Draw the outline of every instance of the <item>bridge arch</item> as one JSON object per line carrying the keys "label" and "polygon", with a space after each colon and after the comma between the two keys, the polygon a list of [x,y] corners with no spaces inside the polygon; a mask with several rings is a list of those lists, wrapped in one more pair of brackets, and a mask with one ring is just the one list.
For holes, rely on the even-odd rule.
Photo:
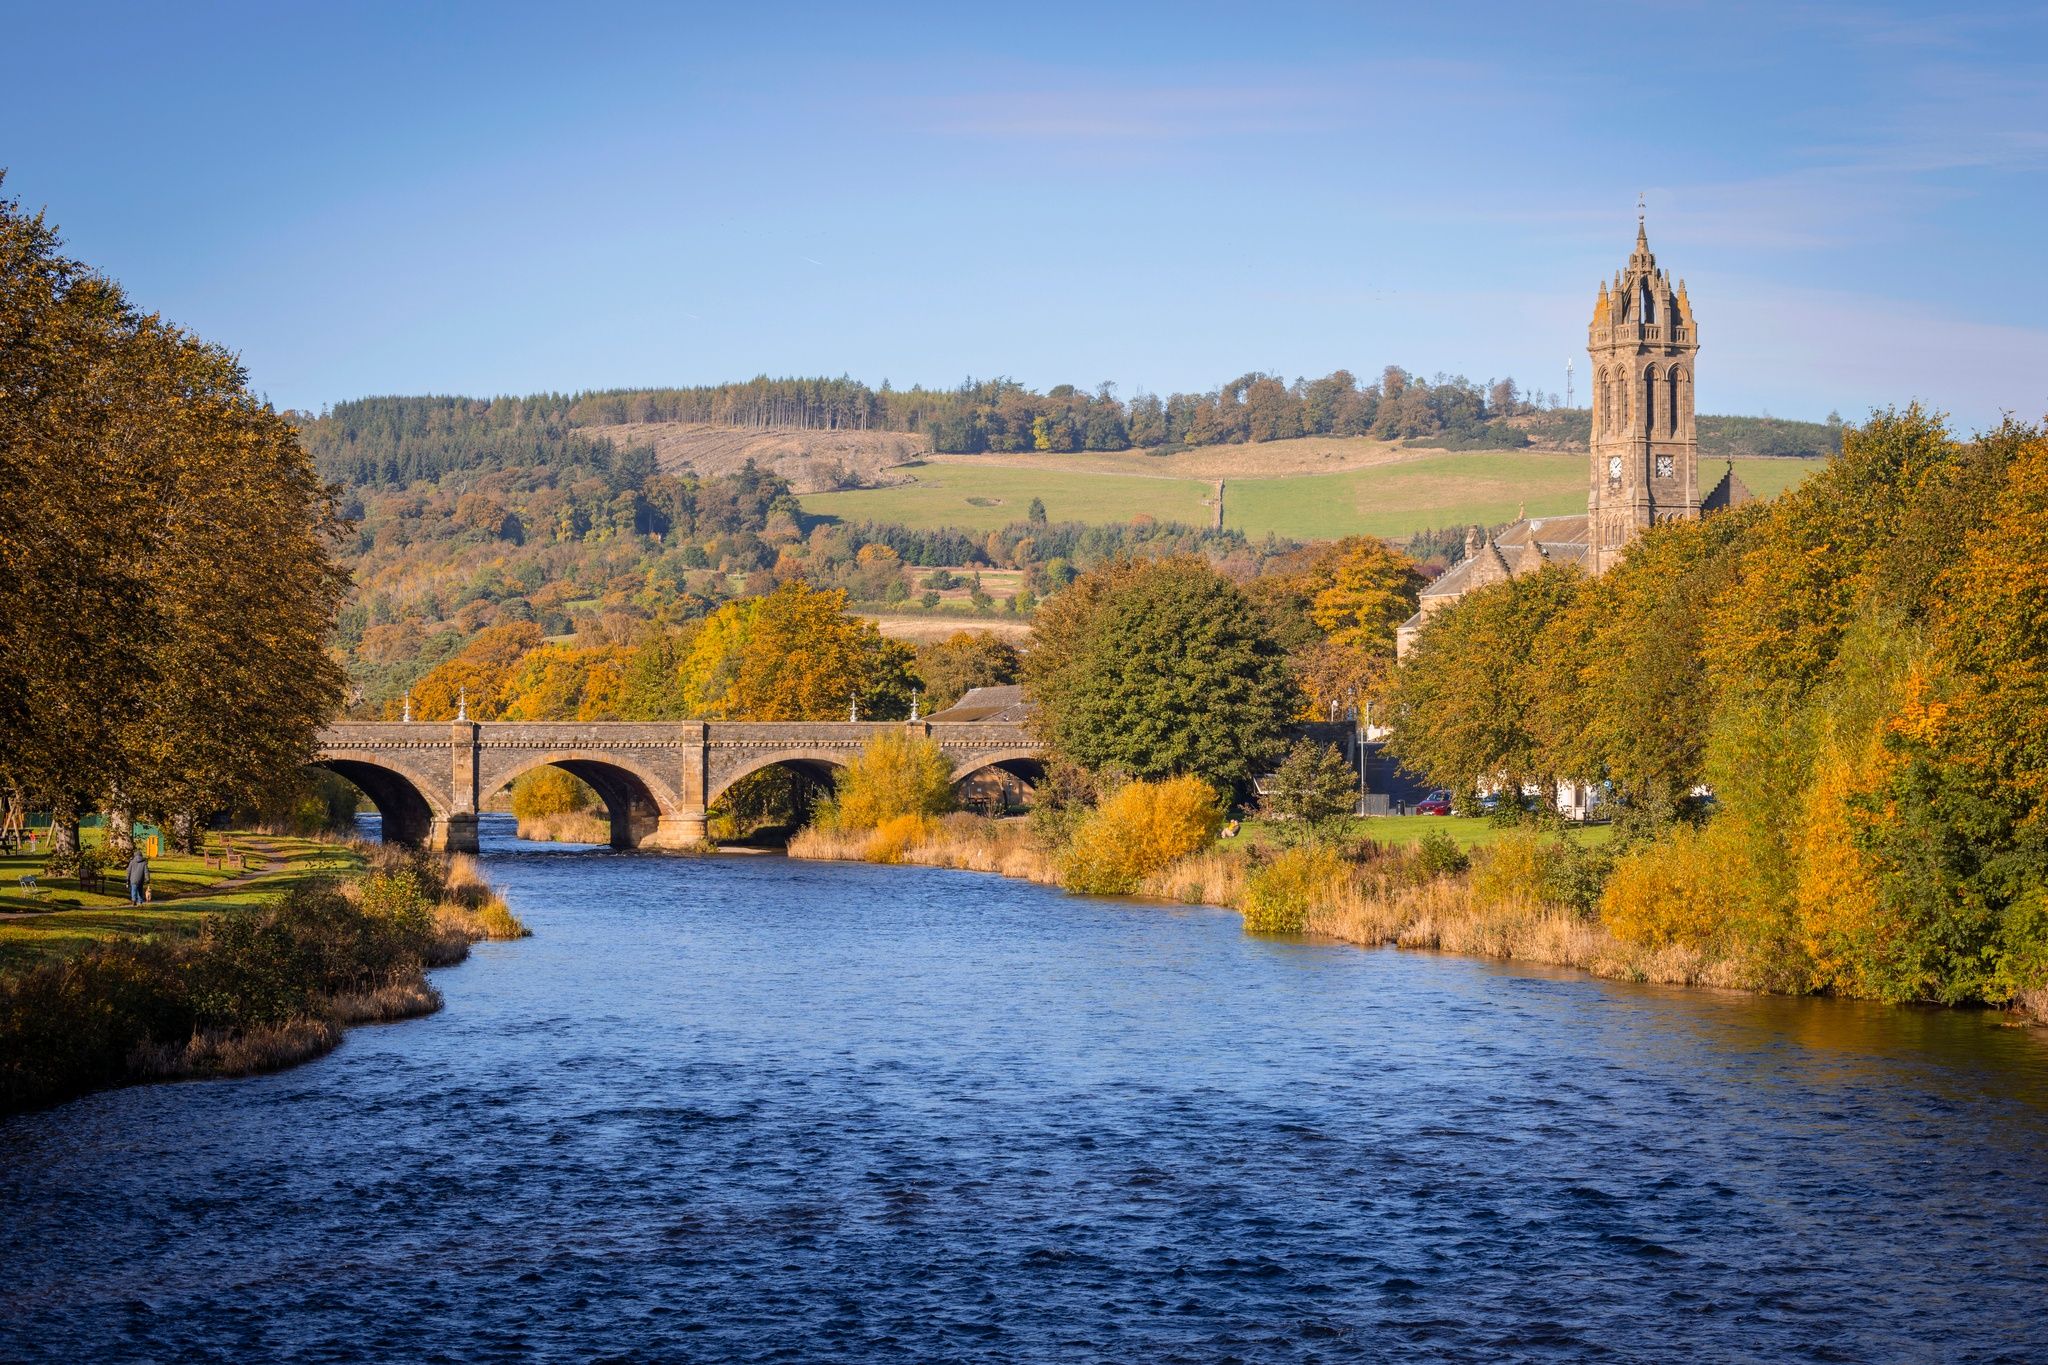
{"label": "bridge arch", "polygon": [[521,754],[516,761],[491,771],[489,789],[479,794],[486,799],[536,769],[549,766],[561,768],[591,787],[605,806],[611,829],[610,845],[617,849],[637,848],[658,829],[664,814],[678,811],[681,803],[667,783],[626,754],[579,749],[546,749]]}
{"label": "bridge arch", "polygon": [[324,768],[352,783],[366,795],[380,814],[383,839],[391,843],[418,845],[433,843],[437,825],[445,828],[448,809],[434,785],[386,761],[382,756],[366,752],[328,751],[308,765]]}
{"label": "bridge arch", "polygon": [[838,774],[846,768],[855,751],[840,749],[805,748],[767,751],[749,755],[745,760],[718,774],[706,783],[705,803],[708,808],[740,780],[773,766],[787,767],[827,787],[836,786]]}
{"label": "bridge arch", "polygon": [[1009,806],[1006,779],[1013,779],[1034,790],[1044,782],[1046,772],[1043,751],[1036,748],[1016,748],[973,754],[955,765],[951,779],[954,792],[964,800],[978,787],[998,782],[1006,790],[1001,804]]}

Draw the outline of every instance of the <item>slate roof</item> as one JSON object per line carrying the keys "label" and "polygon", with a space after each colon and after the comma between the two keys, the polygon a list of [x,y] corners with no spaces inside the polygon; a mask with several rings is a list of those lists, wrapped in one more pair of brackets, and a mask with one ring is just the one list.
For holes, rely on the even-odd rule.
{"label": "slate roof", "polygon": [[951,723],[1017,723],[1027,719],[1034,708],[1021,685],[995,686],[971,688],[951,706],[923,717],[927,721]]}
{"label": "slate roof", "polygon": [[1458,597],[1476,588],[1540,568],[1545,563],[1584,563],[1588,555],[1587,515],[1580,514],[1519,520],[1509,526],[1457,564],[1421,589],[1420,598]]}
{"label": "slate roof", "polygon": [[1702,514],[1741,506],[1755,500],[1755,495],[1738,476],[1731,461],[1722,477],[1702,500],[1701,507]]}

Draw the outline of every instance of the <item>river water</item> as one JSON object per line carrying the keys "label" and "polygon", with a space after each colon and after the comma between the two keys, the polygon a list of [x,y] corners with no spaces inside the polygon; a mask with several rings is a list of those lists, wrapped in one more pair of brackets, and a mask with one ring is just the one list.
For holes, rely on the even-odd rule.
{"label": "river water", "polygon": [[735,857],[699,860],[530,849],[498,833],[486,863],[537,938],[489,946],[437,979],[448,1008],[430,1019],[354,1031],[331,1057],[279,1076],[122,1090],[0,1123],[0,1358],[66,1360],[1640,1360],[2041,1361],[2048,1350],[2048,1040],[1989,1016],[1643,988],[1434,955],[1250,938],[1222,911],[1084,900],[979,874]]}

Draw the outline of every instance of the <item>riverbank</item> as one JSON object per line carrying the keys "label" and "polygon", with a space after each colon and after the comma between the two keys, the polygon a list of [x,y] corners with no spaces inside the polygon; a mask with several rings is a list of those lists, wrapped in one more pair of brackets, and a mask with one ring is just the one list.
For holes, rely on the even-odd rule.
{"label": "riverbank", "polygon": [[86,908],[20,916],[2,926],[11,956],[0,972],[0,1112],[38,1107],[108,1086],[158,1080],[245,1075],[292,1066],[331,1051],[351,1025],[418,1017],[441,1007],[426,972],[462,961],[475,941],[524,937],[528,932],[486,882],[474,860],[355,845],[329,855],[318,872],[287,868],[265,881],[236,883],[225,904],[207,897],[110,913]]}
{"label": "riverbank", "polygon": [[[1427,842],[1383,843],[1365,836],[1325,850],[1284,850],[1262,841],[1221,842],[1155,870],[1139,882],[1138,895],[1177,903],[1214,905],[1247,916],[1247,927],[1319,935],[1366,947],[1390,946],[1571,968],[1610,980],[1773,993],[1769,964],[1701,952],[1684,944],[1636,945],[1618,938],[1598,916],[1598,880],[1588,866],[1598,849],[1530,831],[1496,829],[1471,820],[1454,832],[1446,822],[1441,835]],[[925,822],[911,833],[803,830],[789,844],[790,857],[909,864],[985,872],[1062,887],[1059,858],[1024,820],[994,820],[958,814]],[[2034,1024],[2048,1024],[2048,989],[2016,998],[2010,1012]]]}

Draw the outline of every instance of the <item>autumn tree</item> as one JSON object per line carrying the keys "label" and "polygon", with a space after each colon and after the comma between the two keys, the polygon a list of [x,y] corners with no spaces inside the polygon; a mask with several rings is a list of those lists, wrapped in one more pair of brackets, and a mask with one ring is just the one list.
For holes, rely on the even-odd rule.
{"label": "autumn tree", "polygon": [[678,664],[676,685],[689,715],[709,719],[784,720],[843,720],[856,705],[862,718],[881,719],[904,717],[910,708],[912,650],[882,637],[873,622],[847,612],[842,590],[818,591],[796,578],[767,594],[727,604],[703,623]]}
{"label": "autumn tree", "polygon": [[0,470],[10,494],[0,501],[0,715],[9,739],[0,754],[0,782],[56,810],[61,828],[88,802],[113,810],[118,832],[132,813],[166,817],[248,803],[302,762],[339,699],[341,672],[324,647],[345,582],[329,555],[338,520],[290,425],[250,394],[234,357],[132,307],[118,288],[58,254],[55,234],[9,200],[0,204]]}
{"label": "autumn tree", "polygon": [[957,631],[947,639],[917,648],[914,669],[923,689],[923,710],[926,715],[949,707],[971,688],[1017,683],[1023,662],[1017,648],[992,631]]}
{"label": "autumn tree", "polygon": [[[528,654],[542,645],[540,626],[527,622],[488,627],[458,654],[426,673],[411,690],[411,714],[415,720],[452,720],[465,709],[469,719],[481,721],[500,719],[513,696],[512,684]],[[387,718],[398,718],[403,699],[387,703]]]}
{"label": "autumn tree", "polygon": [[1553,783],[1558,775],[1546,766],[1537,729],[1538,699],[1547,681],[1536,666],[1537,646],[1547,628],[1572,605],[1585,580],[1576,568],[1553,566],[1475,590],[1431,617],[1395,676],[1390,698],[1391,750],[1404,765],[1436,785],[1467,793],[1482,781],[1497,781],[1514,793],[1533,782]]}
{"label": "autumn tree", "polygon": [[578,646],[548,642],[523,655],[500,692],[502,704],[495,718],[511,721],[563,720],[622,720],[626,669],[634,656],[634,649],[619,645]]}

